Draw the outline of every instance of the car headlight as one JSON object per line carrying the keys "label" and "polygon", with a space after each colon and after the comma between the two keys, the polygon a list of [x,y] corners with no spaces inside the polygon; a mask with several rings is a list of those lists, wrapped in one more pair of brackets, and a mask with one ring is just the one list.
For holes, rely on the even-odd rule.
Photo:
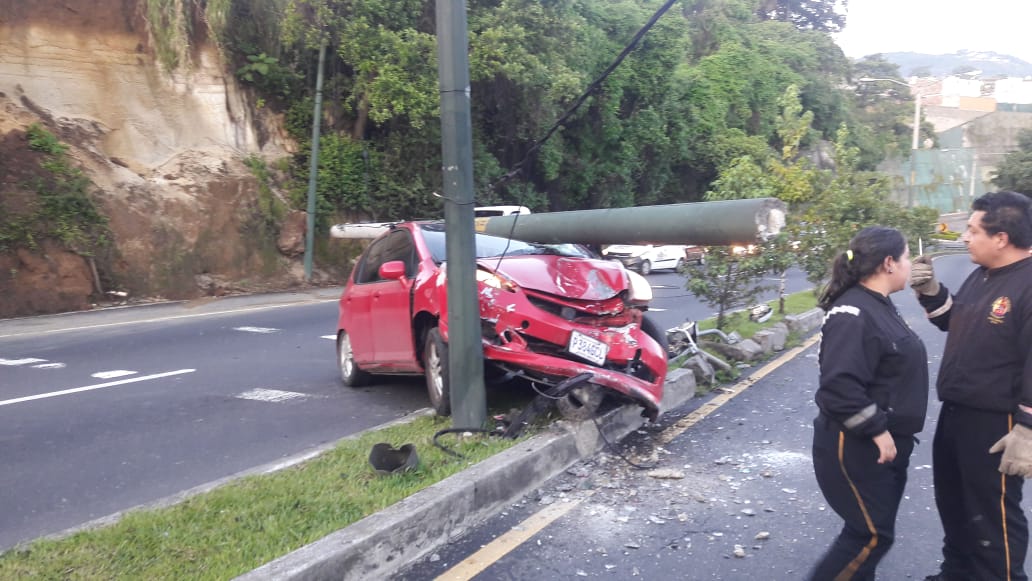
{"label": "car headlight", "polygon": [[626,273],[628,277],[629,285],[629,299],[631,302],[644,303],[651,301],[653,297],[652,287],[645,277],[635,272],[627,270]]}
{"label": "car headlight", "polygon": [[514,282],[500,274],[490,272],[480,269],[476,269],[476,280],[486,286],[515,293],[517,287]]}

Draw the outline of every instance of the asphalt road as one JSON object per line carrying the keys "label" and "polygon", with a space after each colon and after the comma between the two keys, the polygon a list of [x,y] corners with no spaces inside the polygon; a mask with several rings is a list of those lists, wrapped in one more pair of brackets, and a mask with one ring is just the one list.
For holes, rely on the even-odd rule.
{"label": "asphalt road", "polygon": [[[427,406],[422,378],[383,380],[371,387],[346,391],[339,384],[333,344],[340,288],[135,307],[0,321],[0,507],[0,549],[62,530],[299,453]],[[675,326],[687,317],[706,318],[713,311],[683,290],[685,279],[673,272],[658,272],[648,277],[655,287],[654,316],[665,327]]]}
{"label": "asphalt road", "polygon": [[[507,580],[600,578],[607,579],[803,579],[838,531],[842,522],[826,505],[813,476],[810,452],[817,375],[816,344],[760,379],[695,424],[685,427],[676,422],[696,409],[711,409],[720,393],[696,399],[663,417],[660,423],[640,431],[619,445],[620,453],[639,463],[679,473],[682,478],[662,479],[633,468],[614,454],[601,454],[576,466],[494,518],[436,552],[401,575],[406,580],[445,579]],[[879,579],[919,579],[938,570],[941,530],[933,500],[930,445],[939,406],[933,393],[927,420],[911,461],[910,478],[899,515],[896,545],[878,568]],[[930,355],[929,364],[933,387],[946,335],[931,326],[908,290],[892,296],[905,319],[922,336]],[[941,279],[954,290],[972,267],[965,254],[937,258],[935,265]]]}
{"label": "asphalt road", "polygon": [[197,486],[250,468],[273,462],[426,407],[425,384],[419,379],[389,380],[368,388],[348,391],[339,385],[334,343],[338,289],[305,296],[275,295],[222,299],[204,304],[161,305],[56,316],[0,321],[0,500],[0,549]]}

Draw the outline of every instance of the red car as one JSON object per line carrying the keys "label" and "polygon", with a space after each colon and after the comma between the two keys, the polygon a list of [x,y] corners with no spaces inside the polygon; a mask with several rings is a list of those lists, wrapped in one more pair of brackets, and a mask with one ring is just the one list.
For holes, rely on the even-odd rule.
{"label": "red car", "polygon": [[[476,233],[477,281],[486,369],[493,367],[548,387],[587,372],[591,377],[560,400],[560,409],[569,417],[591,417],[606,393],[639,403],[648,417],[656,419],[667,368],[666,334],[644,315],[652,290],[643,277],[627,271],[619,264],[597,258],[586,248],[572,244],[534,244]],[[370,244],[356,264],[341,297],[337,339],[338,362],[345,386],[367,385],[373,374],[425,374],[431,404],[439,415],[450,414],[445,252],[445,227],[443,222],[407,222],[379,226],[387,230]]]}

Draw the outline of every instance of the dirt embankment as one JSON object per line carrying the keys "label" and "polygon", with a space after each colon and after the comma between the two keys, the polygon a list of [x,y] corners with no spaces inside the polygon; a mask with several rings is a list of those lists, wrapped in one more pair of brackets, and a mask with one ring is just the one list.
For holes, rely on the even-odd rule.
{"label": "dirt embankment", "polygon": [[281,288],[301,283],[301,269],[297,257],[298,215],[290,216],[290,235],[277,246],[278,223],[271,230],[260,208],[258,182],[243,162],[250,155],[270,160],[284,155],[291,146],[273,116],[258,114],[226,68],[215,46],[202,42],[193,49],[190,62],[176,71],[166,71],[157,63],[140,0],[0,0],[0,161],[0,213],[25,216],[38,202],[30,180],[38,169],[40,153],[29,150],[24,130],[37,122],[69,146],[68,155],[94,184],[90,194],[108,220],[112,239],[109,250],[91,260],[48,239],[0,252],[0,318],[81,309],[113,298],[109,291],[127,292],[129,298],[186,298],[251,289]]}

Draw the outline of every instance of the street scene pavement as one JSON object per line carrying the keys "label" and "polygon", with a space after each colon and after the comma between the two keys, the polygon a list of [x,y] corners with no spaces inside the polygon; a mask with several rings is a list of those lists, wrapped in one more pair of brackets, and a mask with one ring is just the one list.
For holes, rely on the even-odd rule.
{"label": "street scene pavement", "polygon": [[[695,399],[620,443],[613,452],[599,454],[576,465],[475,530],[447,544],[399,576],[405,579],[573,579],[578,578],[803,579],[837,533],[842,523],[825,502],[816,485],[810,455],[819,345],[815,342],[794,358],[746,373],[767,373],[757,380],[725,389],[742,392],[721,405],[721,390]],[[921,579],[939,569],[941,530],[932,495],[931,441],[939,406],[933,394],[926,424],[911,460],[910,476],[898,520],[896,543],[877,571],[879,579]],[[909,289],[892,296],[906,321],[921,335],[928,349],[932,390],[946,336],[928,323]],[[954,290],[972,267],[965,254],[936,259],[940,279]]]}

